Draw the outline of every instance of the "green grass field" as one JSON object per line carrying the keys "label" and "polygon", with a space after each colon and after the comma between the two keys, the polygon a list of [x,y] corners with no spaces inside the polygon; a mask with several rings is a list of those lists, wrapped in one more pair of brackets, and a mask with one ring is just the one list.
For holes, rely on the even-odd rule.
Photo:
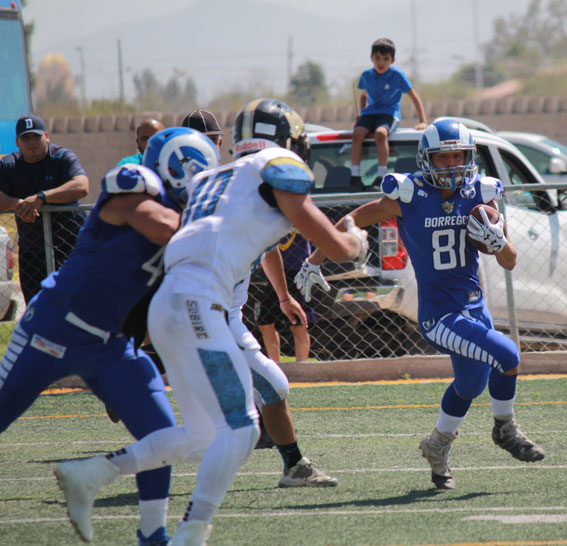
{"label": "green grass field", "polygon": [[[276,449],[255,451],[240,471],[215,518],[210,546],[426,545],[495,546],[567,545],[567,376],[551,378],[522,379],[518,386],[516,415],[524,430],[547,450],[546,460],[533,464],[520,463],[492,443],[490,436],[492,421],[488,397],[484,394],[471,409],[452,450],[451,464],[458,488],[454,491],[438,492],[431,485],[428,464],[418,450],[419,440],[434,427],[446,381],[293,387],[289,399],[303,453],[340,480],[338,488],[289,490],[276,488],[282,462]],[[31,409],[0,437],[0,546],[81,544],[66,518],[65,506],[52,471],[59,461],[104,453],[131,441],[122,424],[113,424],[106,416],[103,404],[87,392],[42,395]],[[136,545],[137,503],[134,478],[120,478],[100,491],[95,507],[93,546]],[[174,467],[169,514],[168,529],[172,534],[186,507],[195,481],[195,465],[181,465]]]}

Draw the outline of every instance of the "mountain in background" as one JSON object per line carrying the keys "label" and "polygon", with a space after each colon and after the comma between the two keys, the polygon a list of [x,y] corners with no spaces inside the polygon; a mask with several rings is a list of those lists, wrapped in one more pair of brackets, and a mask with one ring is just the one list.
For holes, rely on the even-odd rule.
{"label": "mountain in background", "polygon": [[[292,74],[299,65],[309,60],[319,63],[324,69],[331,92],[348,90],[362,70],[370,66],[370,44],[378,37],[390,37],[397,45],[396,63],[416,84],[417,74],[422,81],[445,79],[463,62],[472,62],[477,51],[472,26],[472,3],[452,0],[435,0],[435,10],[427,4],[419,4],[413,17],[407,6],[389,1],[386,11],[378,1],[376,10],[353,22],[249,0],[204,0],[188,6],[177,13],[152,20],[112,25],[106,30],[74,39],[61,40],[35,55],[36,66],[46,53],[60,53],[67,59],[75,76],[81,75],[79,47],[82,51],[85,70],[85,87],[88,98],[117,98],[119,93],[118,39],[121,46],[126,97],[132,100],[134,93],[133,76],[148,68],[163,82],[177,74],[182,84],[190,76],[197,86],[199,102],[204,105],[216,95],[235,88],[285,94],[290,67]],[[492,19],[483,14],[480,21],[484,34],[492,35]],[[515,5],[515,0],[503,0],[498,3],[501,13]],[[411,56],[415,46],[419,63],[413,63]],[[414,41],[411,28],[416,28]]]}

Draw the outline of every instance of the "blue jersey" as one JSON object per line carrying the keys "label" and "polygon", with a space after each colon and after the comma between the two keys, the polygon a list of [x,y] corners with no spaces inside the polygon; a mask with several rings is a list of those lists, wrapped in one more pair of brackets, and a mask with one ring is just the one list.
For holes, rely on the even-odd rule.
{"label": "blue jersey", "polygon": [[[120,185],[119,178],[110,174],[127,167],[113,169],[104,179],[101,193],[78,237],[76,245],[69,258],[62,268],[45,279],[42,284],[44,293],[89,324],[110,332],[119,333],[123,319],[134,305],[162,272],[163,252],[164,248],[151,242],[144,236],[129,226],[115,226],[100,219],[100,210],[103,203],[114,195],[128,193],[147,193],[160,203],[172,209],[177,208],[168,198],[162,182],[157,176],[147,177],[144,184],[140,178],[135,186]],[[136,171],[136,167],[131,166],[131,170]]]}
{"label": "blue jersey", "polygon": [[402,94],[407,92],[413,87],[403,71],[393,66],[391,66],[384,74],[380,74],[373,68],[367,69],[361,74],[358,85],[359,89],[365,90],[368,96],[368,105],[362,110],[361,114],[387,114],[401,120],[401,102]]}
{"label": "blue jersey", "polygon": [[402,215],[398,220],[399,231],[412,262],[418,286],[418,321],[420,322],[485,304],[478,276],[478,252],[471,244],[466,234],[466,225],[470,212],[474,206],[502,198],[503,187],[501,181],[494,178],[477,175],[471,184],[457,191],[448,199],[443,199],[440,192],[425,182],[420,175],[389,174],[381,184],[385,195],[398,201]]}

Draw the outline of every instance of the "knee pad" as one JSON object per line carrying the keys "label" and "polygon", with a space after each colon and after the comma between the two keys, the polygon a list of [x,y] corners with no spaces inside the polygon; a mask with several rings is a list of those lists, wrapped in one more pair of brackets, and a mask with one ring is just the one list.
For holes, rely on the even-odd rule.
{"label": "knee pad", "polygon": [[287,377],[278,365],[259,351],[245,351],[246,358],[251,370],[252,374],[254,389],[259,395],[262,404],[270,404],[278,402],[287,398],[289,391],[289,383]]}
{"label": "knee pad", "polygon": [[177,426],[157,430],[130,447],[137,463],[138,472],[179,463],[195,461],[199,461],[214,438],[214,429],[201,432],[202,433],[192,431],[190,435],[185,428]]}

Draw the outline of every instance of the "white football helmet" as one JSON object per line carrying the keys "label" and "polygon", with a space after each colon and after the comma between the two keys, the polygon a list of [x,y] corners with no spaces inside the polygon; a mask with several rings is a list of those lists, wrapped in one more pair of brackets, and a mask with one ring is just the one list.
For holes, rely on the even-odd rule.
{"label": "white football helmet", "polygon": [[217,146],[205,135],[193,129],[182,127],[173,127],[161,131],[153,135],[148,141],[142,160],[143,165],[153,170],[162,180],[165,186],[176,191],[184,190],[186,185],[194,175],[201,171],[216,168],[220,163],[220,158]]}

